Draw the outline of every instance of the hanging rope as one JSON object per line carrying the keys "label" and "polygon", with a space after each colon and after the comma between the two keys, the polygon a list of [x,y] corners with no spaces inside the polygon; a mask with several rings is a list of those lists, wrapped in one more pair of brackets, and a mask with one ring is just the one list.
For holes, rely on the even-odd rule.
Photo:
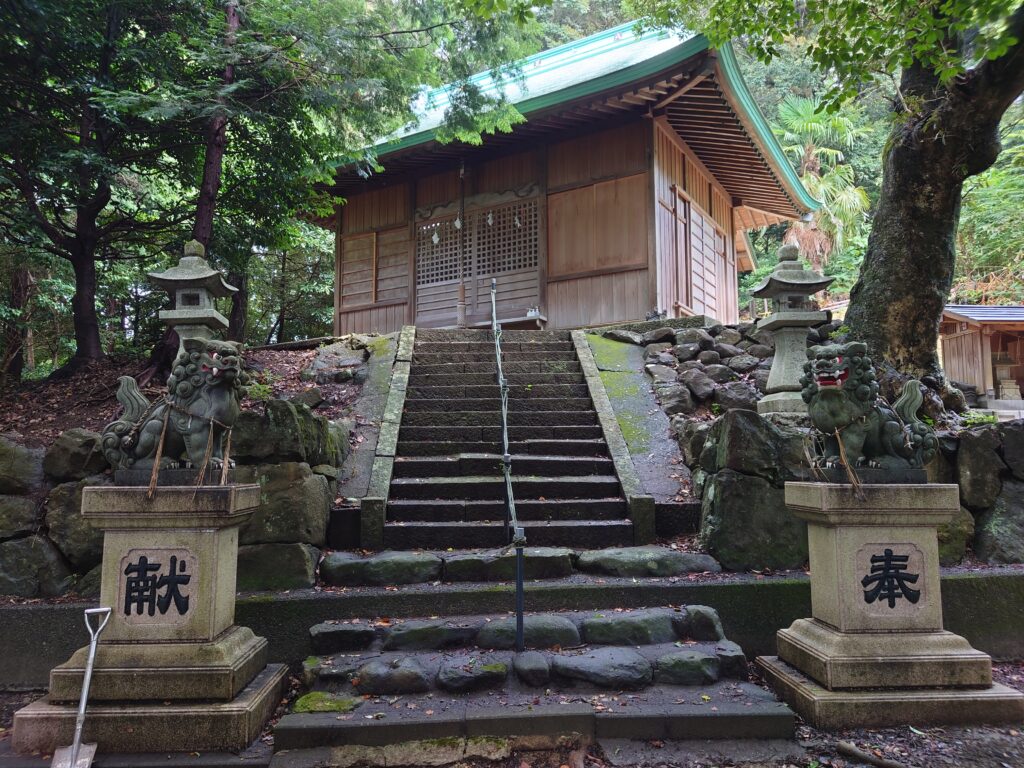
{"label": "hanging rope", "polygon": [[169,420],[170,409],[166,408],[164,413],[161,431],[156,452],[154,457],[150,480],[146,496],[147,500],[151,500],[155,492],[157,486],[159,470],[162,457],[164,442]]}

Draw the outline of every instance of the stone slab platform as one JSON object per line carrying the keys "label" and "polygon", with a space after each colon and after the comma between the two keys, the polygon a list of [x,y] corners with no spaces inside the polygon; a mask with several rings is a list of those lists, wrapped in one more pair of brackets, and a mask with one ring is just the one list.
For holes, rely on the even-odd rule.
{"label": "stone slab platform", "polygon": [[538,737],[579,736],[585,743],[598,738],[654,739],[792,739],[795,723],[793,712],[783,703],[767,699],[702,702],[699,691],[686,703],[675,703],[671,698],[647,703],[633,703],[620,707],[614,701],[601,707],[584,702],[554,703],[507,702],[504,706],[493,700],[462,698],[442,709],[432,710],[430,700],[420,701],[416,710],[396,710],[370,702],[360,707],[350,718],[332,713],[289,714],[274,727],[275,751],[346,745],[382,746],[417,740],[531,736]]}
{"label": "stone slab platform", "polygon": [[[270,746],[258,740],[243,751],[233,751],[118,753],[97,753],[93,762],[93,768],[266,768],[270,763],[273,754]],[[9,740],[0,740],[0,768],[51,768],[52,756],[48,754],[20,755],[13,752]]]}
{"label": "stone slab platform", "polygon": [[777,657],[763,655],[756,660],[774,690],[807,721],[819,729],[834,730],[856,727],[888,727],[900,725],[920,726],[1019,723],[1024,721],[1024,694],[999,684],[983,689],[924,689],[829,691]]}
{"label": "stone slab platform", "polygon": [[[266,667],[232,702],[182,704],[100,704],[88,707],[83,742],[97,742],[99,753],[145,752],[240,749],[247,747],[259,734],[263,726],[279,703],[288,669],[281,663]],[[78,706],[50,704],[44,697],[16,713],[12,746],[16,752],[27,753],[36,752],[51,753],[57,748],[71,743]]]}

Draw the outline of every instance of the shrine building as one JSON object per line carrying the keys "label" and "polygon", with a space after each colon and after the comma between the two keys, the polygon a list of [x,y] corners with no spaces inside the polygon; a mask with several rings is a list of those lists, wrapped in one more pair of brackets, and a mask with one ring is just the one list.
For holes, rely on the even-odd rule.
{"label": "shrine building", "polygon": [[472,78],[482,90],[493,94],[499,86],[526,119],[510,132],[484,136],[481,146],[436,141],[449,100],[443,87],[428,95],[417,126],[376,146],[382,171],[366,177],[353,167],[340,169],[334,191],[346,199],[333,223],[336,236],[335,333],[396,331],[404,325],[454,327],[462,298],[467,326],[490,325],[490,281],[496,278],[498,319],[508,327],[574,328],[664,316],[706,315],[725,323],[738,321],[737,273],[754,268],[746,230],[808,215],[818,204],[804,189],[746,87],[731,47],[712,50],[704,36],[651,31],[639,36],[627,24],[521,60],[522,78],[498,85],[485,73]]}

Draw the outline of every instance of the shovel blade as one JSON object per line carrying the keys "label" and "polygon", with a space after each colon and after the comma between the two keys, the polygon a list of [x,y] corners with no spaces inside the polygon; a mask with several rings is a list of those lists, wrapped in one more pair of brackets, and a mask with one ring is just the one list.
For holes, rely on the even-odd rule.
{"label": "shovel blade", "polygon": [[80,744],[75,767],[71,765],[72,753],[72,746],[62,747],[55,751],[51,764],[51,768],[90,768],[96,753],[97,747],[96,743]]}

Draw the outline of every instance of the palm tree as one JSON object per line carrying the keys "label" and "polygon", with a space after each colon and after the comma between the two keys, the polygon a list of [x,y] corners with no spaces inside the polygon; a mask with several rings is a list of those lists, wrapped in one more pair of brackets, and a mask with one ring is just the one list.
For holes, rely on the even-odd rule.
{"label": "palm tree", "polygon": [[774,129],[786,153],[793,158],[805,187],[822,205],[809,221],[791,224],[784,241],[795,244],[816,269],[821,269],[833,251],[842,249],[851,235],[856,234],[864,222],[869,203],[865,189],[856,185],[852,166],[846,164],[843,150],[849,149],[859,137],[867,133],[866,129],[857,127],[849,114],[825,112],[817,100],[790,95],[779,106],[780,128]]}

